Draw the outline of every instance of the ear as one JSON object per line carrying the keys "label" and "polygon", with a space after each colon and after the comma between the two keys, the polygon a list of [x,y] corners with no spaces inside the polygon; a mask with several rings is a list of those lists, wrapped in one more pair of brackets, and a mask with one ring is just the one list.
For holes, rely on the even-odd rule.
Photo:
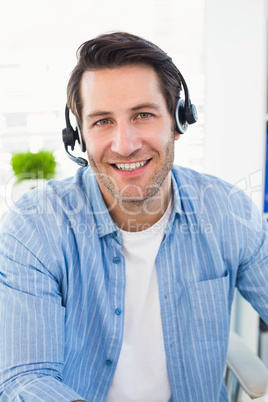
{"label": "ear", "polygon": [[176,131],[175,130],[174,139],[176,141],[180,139],[180,135],[182,135]]}

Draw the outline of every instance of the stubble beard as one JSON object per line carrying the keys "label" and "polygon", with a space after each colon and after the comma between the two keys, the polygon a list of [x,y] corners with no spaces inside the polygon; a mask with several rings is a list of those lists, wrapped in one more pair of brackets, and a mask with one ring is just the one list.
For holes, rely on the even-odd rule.
{"label": "stubble beard", "polygon": [[[135,215],[139,209],[145,206],[147,210],[155,197],[161,198],[162,186],[172,168],[174,160],[174,131],[173,131],[167,144],[165,149],[165,153],[161,168],[157,170],[155,174],[152,178],[150,184],[143,189],[141,187],[134,184],[130,185],[128,184],[125,189],[119,189],[115,180],[109,175],[101,171],[95,161],[91,154],[87,152],[90,165],[97,179],[97,181],[107,188],[123,210],[128,212],[132,211]],[[136,195],[132,193],[135,188]]]}

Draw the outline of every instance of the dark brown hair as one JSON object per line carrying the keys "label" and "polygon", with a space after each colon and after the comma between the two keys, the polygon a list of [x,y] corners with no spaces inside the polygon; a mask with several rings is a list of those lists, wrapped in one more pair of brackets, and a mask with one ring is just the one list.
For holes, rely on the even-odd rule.
{"label": "dark brown hair", "polygon": [[70,76],[67,88],[67,104],[77,118],[79,124],[81,125],[82,103],[80,92],[80,84],[82,76],[85,71],[119,67],[127,65],[146,64],[152,67],[155,71],[159,80],[161,90],[165,98],[167,107],[172,117],[175,115],[175,111],[181,88],[180,73],[170,57],[156,45],[140,37],[124,32],[113,32],[115,33],[104,34],[97,37],[82,44],[77,51],[77,64]]}

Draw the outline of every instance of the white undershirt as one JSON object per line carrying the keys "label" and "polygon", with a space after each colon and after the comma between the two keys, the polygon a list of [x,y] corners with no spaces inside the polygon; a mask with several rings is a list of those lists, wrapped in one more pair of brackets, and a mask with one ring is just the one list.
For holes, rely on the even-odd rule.
{"label": "white undershirt", "polygon": [[164,236],[164,231],[172,210],[172,201],[161,219],[154,225],[148,229],[140,232],[128,232],[121,230],[123,244],[122,249],[126,264],[125,322],[123,344],[116,370],[106,402],[168,402],[171,396],[171,392],[167,368],[162,327],[156,267],[155,261],[159,248]]}

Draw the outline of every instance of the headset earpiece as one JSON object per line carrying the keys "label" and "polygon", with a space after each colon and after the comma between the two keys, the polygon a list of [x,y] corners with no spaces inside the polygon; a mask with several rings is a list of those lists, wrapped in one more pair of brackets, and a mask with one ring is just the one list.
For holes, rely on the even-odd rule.
{"label": "headset earpiece", "polygon": [[185,116],[188,123],[188,124],[192,124],[196,123],[198,119],[198,115],[197,110],[195,106],[196,105],[190,104],[190,106],[186,106],[185,109]]}
{"label": "headset earpiece", "polygon": [[186,131],[188,127],[188,123],[187,123],[185,115],[185,103],[184,99],[180,98],[179,97],[177,104],[175,115],[176,121],[176,131],[180,134],[184,134]]}
{"label": "headset earpiece", "polygon": [[64,143],[66,153],[71,160],[75,162],[79,165],[85,167],[88,165],[88,164],[87,160],[80,157],[76,157],[70,154],[68,150],[68,146],[70,146],[72,151],[73,150],[74,150],[76,140],[79,143],[81,148],[82,152],[86,152],[86,147],[83,139],[78,124],[75,131],[70,122],[69,111],[67,104],[65,108],[65,114],[66,126],[67,127],[62,130],[62,139]]}
{"label": "headset earpiece", "polygon": [[62,133],[63,135],[63,143],[68,142],[67,145],[70,146],[73,151],[74,149],[76,139],[80,145],[82,152],[86,152],[86,147],[83,139],[81,133],[78,123],[75,130],[72,126],[70,121],[69,110],[68,106],[66,104],[65,111],[66,129],[63,129],[64,133]]}
{"label": "headset earpiece", "polygon": [[86,152],[86,146],[82,136],[80,128],[77,122],[76,132],[77,130],[78,136],[78,142],[80,145],[81,150],[82,152]]}
{"label": "headset earpiece", "polygon": [[181,73],[179,73],[181,80],[185,96],[185,100],[181,98],[179,98],[177,104],[175,114],[176,126],[176,130],[179,134],[183,134],[185,133],[187,129],[189,124],[194,124],[198,119],[197,109],[196,109],[195,105],[191,104],[188,87]]}

